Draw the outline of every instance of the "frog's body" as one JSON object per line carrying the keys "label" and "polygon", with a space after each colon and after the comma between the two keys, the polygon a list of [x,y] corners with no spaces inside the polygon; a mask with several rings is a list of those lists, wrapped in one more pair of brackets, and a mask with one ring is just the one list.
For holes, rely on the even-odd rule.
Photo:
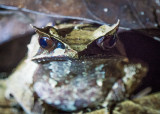
{"label": "frog's body", "polygon": [[[111,72],[111,68],[112,68],[117,71],[118,71],[122,70],[116,65],[120,65],[120,61],[115,58],[115,59],[111,58],[113,59],[98,59],[95,61],[94,59],[76,60],[72,60],[51,62],[47,64],[42,65],[38,68],[38,72],[33,76],[37,78],[36,79],[34,85],[34,89],[38,95],[39,96],[49,104],[53,105],[59,109],[66,111],[73,111],[90,106],[96,106],[100,105],[111,88],[113,84],[117,79],[118,78],[122,78],[124,73],[123,71],[119,73],[117,72]],[[107,83],[107,87],[106,85],[105,83]]]}
{"label": "frog's body", "polygon": [[[107,25],[98,26],[94,26],[90,24],[73,24],[59,25],[52,27],[46,27],[41,29],[35,27],[37,34],[38,32],[39,38],[35,35],[32,39],[28,47],[29,49],[27,61],[35,65],[35,69],[30,76],[33,80],[32,89],[37,94],[40,99],[49,104],[55,108],[65,111],[74,111],[88,107],[95,107],[99,105],[105,107],[109,107],[105,109],[110,109],[110,105],[122,100],[131,95],[131,94],[140,82],[147,70],[145,66],[140,63],[129,63],[128,59],[125,57],[118,56],[114,53],[116,49],[110,49],[115,45],[116,39],[116,34],[119,23],[119,21],[111,27]],[[11,92],[15,97],[16,95],[12,90]],[[25,109],[24,103],[21,103],[23,106]],[[26,73],[24,77],[28,75]]]}
{"label": "frog's body", "polygon": [[[111,105],[111,104],[124,99],[136,88],[138,84],[137,79],[140,80],[144,75],[145,69],[144,65],[142,68],[141,64],[129,64],[124,58],[120,58],[102,59],[90,59],[74,60],[60,61],[50,62],[46,64],[39,65],[38,71],[34,74],[34,89],[38,96],[48,104],[52,105],[52,106],[64,111],[73,111],[87,107],[95,107],[100,105],[105,106]],[[126,85],[130,86],[129,88],[125,87]],[[139,76],[138,72],[142,74]]]}

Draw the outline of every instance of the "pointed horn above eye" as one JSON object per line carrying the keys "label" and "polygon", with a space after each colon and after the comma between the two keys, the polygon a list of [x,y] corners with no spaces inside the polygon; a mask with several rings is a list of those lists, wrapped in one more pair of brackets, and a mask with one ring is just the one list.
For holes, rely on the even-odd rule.
{"label": "pointed horn above eye", "polygon": [[118,23],[116,23],[111,26],[107,25],[103,25],[99,27],[99,28],[95,30],[93,34],[94,38],[94,40],[102,36],[104,36],[108,34],[110,35],[114,34],[117,30],[119,26],[120,22],[119,18],[117,22]]}
{"label": "pointed horn above eye", "polygon": [[35,26],[31,24],[29,25],[36,30],[42,31],[42,29]]}
{"label": "pointed horn above eye", "polygon": [[116,24],[115,22],[115,24],[111,26],[111,32],[113,32],[109,34],[111,34],[115,33],[115,31],[116,33],[119,26],[120,22],[119,18]]}
{"label": "pointed horn above eye", "polygon": [[31,24],[29,25],[33,28],[35,27]]}
{"label": "pointed horn above eye", "polygon": [[49,34],[50,27],[48,26],[49,27],[39,28],[35,26],[32,25],[30,26],[36,30],[34,31],[40,35],[45,35],[49,37],[50,37],[50,32]]}
{"label": "pointed horn above eye", "polygon": [[31,24],[29,25],[34,29],[36,29],[34,30],[38,33],[40,33],[36,31],[41,31],[41,28],[39,28]]}
{"label": "pointed horn above eye", "polygon": [[36,30],[41,31],[42,31],[42,28],[37,28],[39,27],[33,26],[31,23],[30,26]]}

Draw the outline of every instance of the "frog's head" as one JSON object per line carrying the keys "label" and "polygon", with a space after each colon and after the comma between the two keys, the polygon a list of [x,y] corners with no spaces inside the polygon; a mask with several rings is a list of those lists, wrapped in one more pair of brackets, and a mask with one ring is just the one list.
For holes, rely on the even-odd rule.
{"label": "frog's head", "polygon": [[83,50],[87,49],[88,45],[89,45],[93,42],[96,41],[98,46],[103,50],[110,48],[111,48],[115,45],[116,39],[116,34],[119,24],[119,19],[118,22],[115,24],[111,26],[105,25],[99,26],[98,28],[94,27],[88,27],[91,25],[87,24],[78,24],[67,27],[52,26],[48,26],[43,28],[38,28],[34,26],[35,30],[38,35],[38,38],[32,39],[31,43],[34,42],[34,49],[36,46],[35,52],[37,49],[37,53],[32,56],[32,60],[36,60],[40,62],[42,61],[59,60],[65,60],[69,58],[74,59],[75,59],[79,58],[78,53],[83,51]]}

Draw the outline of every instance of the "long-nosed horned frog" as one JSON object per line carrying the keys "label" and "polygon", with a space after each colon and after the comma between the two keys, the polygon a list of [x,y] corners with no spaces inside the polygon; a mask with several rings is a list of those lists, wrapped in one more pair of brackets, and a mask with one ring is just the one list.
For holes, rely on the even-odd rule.
{"label": "long-nosed horned frog", "polygon": [[117,32],[119,24],[119,20],[117,23],[111,26],[105,25],[99,25],[83,23],[80,24],[76,23],[64,24],[60,24],[53,26],[48,26],[41,28],[34,27],[37,34],[33,36],[31,41],[28,47],[28,53],[27,58],[22,63],[10,77],[8,81],[9,84],[6,93],[6,97],[14,96],[16,100],[23,108],[27,113],[41,113],[45,110],[44,105],[50,106],[50,108],[68,112],[73,112],[78,110],[82,110],[88,108],[92,108],[100,106],[106,108],[106,111],[111,109],[111,108],[115,103],[123,100],[129,97],[139,84],[141,80],[145,75],[147,71],[146,66],[141,63],[135,63],[131,62],[124,56],[122,56],[121,48],[115,44],[119,42],[117,39]]}

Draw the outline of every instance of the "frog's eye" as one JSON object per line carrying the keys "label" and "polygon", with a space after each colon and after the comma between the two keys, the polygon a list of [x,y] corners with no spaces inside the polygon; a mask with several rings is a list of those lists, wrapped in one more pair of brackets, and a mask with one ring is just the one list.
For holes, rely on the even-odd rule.
{"label": "frog's eye", "polygon": [[107,36],[106,40],[104,40],[104,44],[106,44],[106,47],[111,48],[115,45],[117,39],[115,34],[113,35]]}
{"label": "frog's eye", "polygon": [[57,48],[59,48],[64,49],[65,47],[65,45],[63,43],[59,42],[57,44]]}
{"label": "frog's eye", "polygon": [[117,38],[116,34],[113,35],[103,36],[97,40],[97,45],[103,49],[111,48],[116,44]]}
{"label": "frog's eye", "polygon": [[51,49],[56,47],[56,41],[54,41],[50,38],[46,37],[39,37],[39,42],[40,46],[44,49],[48,49],[46,50]]}

